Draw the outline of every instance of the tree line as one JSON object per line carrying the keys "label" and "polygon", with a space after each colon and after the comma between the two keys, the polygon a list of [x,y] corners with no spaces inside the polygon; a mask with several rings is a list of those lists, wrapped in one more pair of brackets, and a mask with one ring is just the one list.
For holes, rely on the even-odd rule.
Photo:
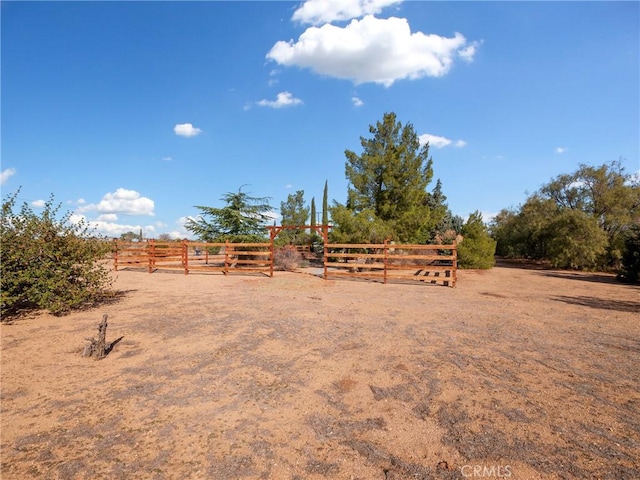
{"label": "tree line", "polygon": [[[385,241],[419,244],[458,244],[459,265],[464,268],[492,268],[495,255],[546,262],[558,268],[617,270],[622,280],[638,283],[640,268],[640,178],[626,172],[619,160],[599,166],[581,165],[577,171],[556,177],[529,196],[521,206],[502,210],[487,226],[478,210],[465,220],[450,212],[440,179],[429,189],[433,176],[433,164],[428,144],[421,145],[412,124],[399,122],[394,113],[386,113],[381,121],[369,126],[369,137],[360,137],[361,153],[345,150],[345,175],[348,181],[346,203],[328,202],[328,184],[325,180],[322,204],[321,225],[332,225],[329,241],[333,243],[381,243]],[[70,223],[70,213],[60,217],[52,197],[38,215],[26,203],[16,210],[17,192],[3,200],[0,224],[2,251],[0,284],[2,317],[27,308],[40,308],[60,313],[91,303],[105,294],[110,284],[108,273],[100,263],[109,247],[87,224]],[[269,198],[253,196],[242,188],[222,195],[223,207],[197,206],[199,216],[187,222],[186,227],[198,239],[209,242],[260,242],[265,240],[267,225],[274,221]],[[315,198],[307,205],[303,190],[291,194],[280,204],[281,226],[315,226],[317,221]],[[314,233],[294,230],[280,232],[279,243],[309,243],[320,240]],[[125,234],[131,239],[142,239],[142,231]]]}

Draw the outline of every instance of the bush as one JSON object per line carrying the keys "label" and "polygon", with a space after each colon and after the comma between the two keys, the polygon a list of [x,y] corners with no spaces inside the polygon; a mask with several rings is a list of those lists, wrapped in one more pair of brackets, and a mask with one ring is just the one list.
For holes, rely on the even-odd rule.
{"label": "bush", "polygon": [[111,285],[111,279],[105,266],[99,262],[110,250],[110,244],[103,239],[90,236],[91,231],[85,223],[71,223],[69,213],[56,220],[60,206],[54,207],[53,197],[46,203],[41,214],[37,216],[25,202],[18,213],[14,213],[17,193],[2,201],[0,241],[2,245],[0,286],[1,294],[0,308],[3,320],[25,309],[44,309],[56,315],[64,314],[72,309],[84,306],[102,297]]}
{"label": "bush", "polygon": [[640,225],[633,225],[625,235],[625,248],[622,257],[622,270],[618,277],[622,282],[636,284],[640,283]]}
{"label": "bush", "polygon": [[496,241],[490,237],[486,227],[479,212],[474,212],[469,218],[462,228],[463,241],[458,245],[458,265],[461,268],[478,269],[489,269],[493,267],[495,263],[495,259]]}
{"label": "bush", "polygon": [[286,247],[277,248],[274,253],[274,266],[277,270],[292,271],[296,270],[300,266],[303,261],[302,255],[292,246],[284,246]]}

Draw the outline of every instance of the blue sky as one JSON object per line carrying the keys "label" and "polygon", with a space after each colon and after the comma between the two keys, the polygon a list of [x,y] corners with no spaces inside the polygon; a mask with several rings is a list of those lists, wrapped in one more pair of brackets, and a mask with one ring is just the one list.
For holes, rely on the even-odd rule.
{"label": "blue sky", "polygon": [[277,213],[288,195],[303,189],[308,203],[313,196],[320,211],[324,184],[328,180],[330,201],[346,201],[345,149],[361,152],[360,136],[370,137],[368,127],[392,111],[403,124],[411,123],[423,142],[429,140],[435,179],[440,178],[452,212],[464,217],[478,209],[488,218],[503,208],[514,207],[554,176],[575,171],[581,163],[595,165],[620,159],[629,173],[640,172],[640,2],[433,2],[382,0],[308,0],[304,2],[31,2],[3,1],[0,5],[2,33],[2,196],[21,188],[19,199],[37,207],[52,194],[69,211],[97,225],[100,232],[110,236],[141,229],[148,238],[165,233],[185,238],[184,220],[199,213],[195,205],[222,206],[220,197],[241,187],[252,195],[269,197]]}

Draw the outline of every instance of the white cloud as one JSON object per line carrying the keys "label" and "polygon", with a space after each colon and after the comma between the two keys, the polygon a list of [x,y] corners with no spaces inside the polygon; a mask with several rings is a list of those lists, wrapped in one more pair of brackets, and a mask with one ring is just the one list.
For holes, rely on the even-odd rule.
{"label": "white cloud", "polygon": [[476,52],[478,48],[482,43],[482,41],[478,42],[474,41],[467,46],[457,51],[460,58],[464,61],[468,63],[472,62]]}
{"label": "white cloud", "polygon": [[402,79],[418,79],[426,76],[439,77],[445,75],[451,68],[456,57],[461,56],[468,60],[472,58],[476,48],[471,49],[463,35],[458,32],[451,38],[419,32],[412,33],[406,19],[393,17],[386,19],[379,19],[367,14],[362,20],[352,20],[345,28],[327,24],[320,27],[311,27],[301,34],[297,42],[278,41],[267,54],[267,58],[283,66],[308,68],[319,74],[342,79],[347,79],[359,84],[371,82],[389,87],[396,81]]}
{"label": "white cloud", "polygon": [[347,20],[355,18],[359,18],[364,15],[380,13],[385,7],[402,2],[402,0],[307,0],[293,13],[292,20],[304,23],[316,25],[336,21]]}
{"label": "white cloud", "polygon": [[364,105],[364,102],[359,98],[354,96],[351,100],[352,100],[353,105],[356,107],[360,107]]}
{"label": "white cloud", "polygon": [[258,106],[264,106],[274,108],[280,108],[299,105],[303,103],[300,99],[296,98],[288,91],[278,93],[275,101],[271,101],[264,99],[257,102]]}
{"label": "white cloud", "polygon": [[568,149],[565,147],[558,147],[555,149],[556,153],[561,154],[565,153]]}
{"label": "white cloud", "polygon": [[181,136],[188,137],[192,137],[197,135],[201,133],[201,129],[195,127],[190,123],[186,123],[182,124],[175,124],[174,131],[176,135]]}
{"label": "white cloud", "polygon": [[153,225],[144,225],[120,224],[103,220],[93,220],[87,219],[84,215],[76,213],[70,216],[70,221],[76,224],[82,222],[89,226],[91,228],[95,229],[96,233],[110,237],[118,237],[123,234],[129,232],[138,233],[141,229],[144,237],[155,237],[156,231]]}
{"label": "white cloud", "polygon": [[8,180],[10,177],[16,174],[16,169],[14,168],[8,168],[0,172],[0,185],[4,185]]}
{"label": "white cloud", "polygon": [[46,205],[46,201],[44,200],[36,200],[31,202],[31,205],[36,208],[42,208]]}
{"label": "white cloud", "polygon": [[98,221],[109,222],[113,222],[118,220],[118,218],[117,214],[111,213],[107,214],[104,214],[100,215],[97,219]]}
{"label": "white cloud", "polygon": [[457,148],[462,148],[467,145],[467,141],[461,139],[454,142],[452,140],[445,137],[429,134],[421,134],[418,138],[420,145],[424,145],[428,142],[430,147],[441,148],[447,147],[452,145]]}
{"label": "white cloud", "polygon": [[165,156],[160,160],[169,162],[173,160],[174,159],[170,156]]}
{"label": "white cloud", "polygon": [[429,134],[423,134],[418,137],[421,145],[425,145],[425,144],[429,143],[429,146],[437,148],[443,148],[450,145],[452,142],[451,140],[445,137]]}
{"label": "white cloud", "polygon": [[122,188],[118,188],[115,192],[105,194],[102,199],[98,204],[89,204],[81,207],[78,211],[81,212],[95,211],[104,214],[144,215],[154,216],[154,201],[146,197],[142,197],[139,193],[133,190],[129,190]]}

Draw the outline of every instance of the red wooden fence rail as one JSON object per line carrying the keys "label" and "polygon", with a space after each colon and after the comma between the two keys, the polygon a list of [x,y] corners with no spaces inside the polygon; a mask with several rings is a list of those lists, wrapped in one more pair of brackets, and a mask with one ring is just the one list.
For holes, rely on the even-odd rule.
{"label": "red wooden fence rail", "polygon": [[[394,244],[385,242],[384,244],[324,244],[323,259],[323,278],[346,277],[380,281],[414,281],[455,287],[457,276],[457,245],[418,245]],[[178,242],[160,242],[153,240],[146,242],[130,242],[114,241],[114,268],[129,267],[146,268],[150,274],[157,270],[182,270],[186,276],[191,270],[208,273],[220,272],[226,275],[230,273],[261,273],[272,277],[274,269],[274,245],[272,237],[271,242],[257,243],[219,243],[182,241]]]}

